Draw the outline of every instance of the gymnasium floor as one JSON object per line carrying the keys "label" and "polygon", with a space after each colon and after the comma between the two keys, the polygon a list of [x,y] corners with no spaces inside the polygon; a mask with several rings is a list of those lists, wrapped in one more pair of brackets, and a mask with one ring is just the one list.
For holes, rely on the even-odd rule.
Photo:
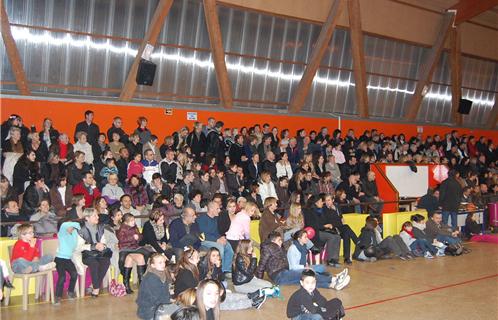
{"label": "gymnasium floor", "polygon": [[[493,244],[468,244],[472,252],[464,256],[439,258],[429,261],[421,258],[411,261],[390,260],[373,263],[354,263],[350,270],[352,280],[349,287],[340,292],[324,289],[320,290],[327,298],[339,297],[345,305],[347,315],[345,319],[390,320],[425,319],[446,319],[459,320],[498,319],[498,246]],[[27,312],[22,311],[19,298],[12,299],[11,306],[1,308],[1,318],[18,320],[29,319],[48,319],[52,320],[65,319],[136,319],[135,296],[115,298],[106,294],[97,299],[87,298],[71,302],[65,301],[58,307],[45,303],[31,304]],[[262,320],[285,319],[286,301],[273,298],[263,305],[260,310],[251,310],[222,313],[222,319],[253,320]],[[282,291],[286,299],[295,291],[295,287],[284,287]]]}

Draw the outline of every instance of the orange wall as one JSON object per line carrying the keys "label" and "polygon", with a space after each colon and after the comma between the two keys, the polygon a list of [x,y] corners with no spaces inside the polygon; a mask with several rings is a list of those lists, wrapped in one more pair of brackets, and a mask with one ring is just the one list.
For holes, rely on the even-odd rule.
{"label": "orange wall", "polygon": [[[24,124],[28,127],[33,124],[40,130],[44,118],[49,117],[53,120],[55,128],[62,132],[67,132],[72,138],[76,123],[84,119],[84,110],[91,109],[95,114],[95,121],[100,127],[101,131],[106,131],[111,126],[112,118],[119,114],[123,119],[125,132],[132,132],[136,127],[136,119],[140,116],[146,116],[149,120],[149,127],[153,133],[157,135],[161,141],[167,135],[185,125],[192,127],[193,121],[187,121],[187,109],[174,109],[172,116],[165,115],[164,109],[159,107],[148,107],[94,103],[90,101],[86,103],[62,101],[51,101],[40,98],[34,100],[19,98],[4,98],[0,100],[1,106],[1,118],[3,122],[10,114],[15,113],[23,116]],[[297,129],[304,128],[308,130],[317,129],[325,125],[331,131],[338,127],[338,120],[329,118],[319,118],[296,116],[257,114],[234,112],[220,112],[198,111],[198,120],[205,123],[210,116],[225,122],[227,127],[235,127],[250,126],[257,123],[262,124],[266,122],[281,129],[288,128],[294,134]],[[352,127],[358,136],[366,129],[376,128],[387,135],[403,133],[408,136],[417,135],[417,125],[369,121],[347,120],[342,119],[342,132]],[[498,140],[498,131],[459,128],[459,132],[478,136],[483,135]],[[453,129],[442,126],[427,126],[423,125],[424,135],[443,134]]]}

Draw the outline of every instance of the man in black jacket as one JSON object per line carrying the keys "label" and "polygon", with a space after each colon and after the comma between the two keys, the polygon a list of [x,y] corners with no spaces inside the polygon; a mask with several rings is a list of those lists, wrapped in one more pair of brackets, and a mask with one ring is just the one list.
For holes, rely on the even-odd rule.
{"label": "man in black jacket", "polygon": [[243,143],[244,143],[244,137],[241,135],[236,135],[235,138],[235,143],[234,143],[230,146],[229,151],[230,163],[232,164],[241,165],[242,162],[246,162],[247,158],[245,154]]}
{"label": "man in black jacket", "polygon": [[213,129],[209,131],[206,139],[207,141],[207,150],[206,154],[210,154],[216,157],[218,165],[224,163],[225,151],[225,144],[221,135],[221,131],[225,123],[218,121]]}
{"label": "man in black jacket", "polygon": [[94,115],[93,111],[89,110],[86,110],[84,116],[85,114],[85,120],[81,122],[79,122],[76,126],[74,136],[74,141],[77,141],[76,134],[79,132],[86,132],[88,141],[92,146],[97,144],[97,140],[100,132],[97,124],[93,123]]}
{"label": "man in black jacket", "polygon": [[116,133],[120,136],[120,140],[119,141],[126,145],[128,142],[129,137],[128,136],[124,131],[122,128],[122,121],[121,117],[114,117],[113,122],[112,126],[107,130],[107,136],[110,141],[112,138],[112,133]]}
{"label": "man in black jacket", "polygon": [[45,185],[44,180],[42,176],[37,173],[32,179],[31,184],[27,188],[24,194],[22,206],[22,210],[26,215],[30,216],[34,214],[38,208],[41,201],[45,199],[49,199],[49,188]]}
{"label": "man in black jacket", "polygon": [[268,151],[265,155],[265,159],[262,164],[262,169],[263,171],[267,171],[270,173],[271,179],[275,184],[277,181],[277,172],[275,160],[275,155],[272,151]]}
{"label": "man in black jacket", "polygon": [[440,189],[440,204],[442,208],[442,214],[443,216],[442,221],[444,225],[448,225],[448,219],[451,215],[451,226],[453,230],[457,230],[457,212],[459,208],[462,195],[462,187],[458,181],[459,174],[457,170],[451,169],[448,174],[448,178],[441,183]]}
{"label": "man in black jacket", "polygon": [[417,208],[421,209],[425,209],[428,213],[428,216],[430,216],[436,211],[439,209],[439,189],[433,189],[429,188],[426,195],[422,196],[419,200],[417,206]]}
{"label": "man in black jacket", "polygon": [[170,150],[169,149],[166,153],[166,158],[161,161],[159,165],[160,167],[160,171],[162,179],[168,183],[176,183],[178,166],[177,162],[174,159],[175,156],[174,151]]}
{"label": "man in black jacket", "polygon": [[192,153],[195,157],[195,161],[200,162],[203,158],[205,156],[207,145],[206,137],[202,130],[202,122],[195,122],[193,131],[187,136],[186,143],[190,148]]}
{"label": "man in black jacket", "polygon": [[[367,178],[363,180],[361,186],[361,190],[366,194],[361,200],[368,202],[381,202],[384,200],[379,197],[379,194],[375,178],[376,178],[375,174],[372,170],[367,173]],[[383,207],[383,203],[378,203],[369,205],[369,209],[371,210],[370,215],[379,217],[382,213]]]}

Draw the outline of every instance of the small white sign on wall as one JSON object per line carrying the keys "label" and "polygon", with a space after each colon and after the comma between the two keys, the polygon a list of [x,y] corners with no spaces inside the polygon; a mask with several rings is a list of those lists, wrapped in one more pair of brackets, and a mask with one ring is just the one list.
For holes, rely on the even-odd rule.
{"label": "small white sign on wall", "polygon": [[417,126],[417,133],[423,133],[423,131],[424,131],[422,126]]}
{"label": "small white sign on wall", "polygon": [[187,112],[187,120],[192,121],[197,121],[198,117],[197,116],[197,112]]}

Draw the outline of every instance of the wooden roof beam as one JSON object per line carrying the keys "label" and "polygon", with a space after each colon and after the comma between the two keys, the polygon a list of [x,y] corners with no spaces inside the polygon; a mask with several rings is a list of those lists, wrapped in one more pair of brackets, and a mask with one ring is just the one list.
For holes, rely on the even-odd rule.
{"label": "wooden roof beam", "polygon": [[458,25],[469,20],[482,13],[489,10],[494,7],[498,5],[498,0],[462,0],[447,10],[456,10],[455,25]]}
{"label": "wooden roof beam", "polygon": [[433,73],[438,62],[442,51],[444,48],[445,41],[452,26],[455,14],[452,12],[448,12],[443,15],[441,24],[437,34],[437,37],[435,43],[431,49],[425,62],[418,74],[417,80],[418,80],[414,94],[412,96],[408,105],[408,110],[406,114],[406,119],[413,122],[416,118],[420,108],[423,96],[424,87],[429,86]]}
{"label": "wooden roof beam", "polygon": [[225,61],[225,54],[222,41],[222,37],[216,5],[216,0],[203,0],[204,9],[211,50],[213,57],[218,87],[221,99],[221,106],[230,110],[233,106],[233,100],[232,89]]}
{"label": "wooden roof beam", "polygon": [[124,85],[121,91],[119,100],[124,101],[130,101],[133,97],[137,87],[136,77],[140,61],[147,44],[155,46],[158,37],[162,29],[165,19],[169,12],[173,3],[173,0],[160,0],[156,8],[151,21],[139,48]]}
{"label": "wooden roof beam", "polygon": [[348,11],[351,34],[351,46],[353,62],[353,67],[355,83],[356,101],[358,107],[358,111],[361,118],[369,118],[368,103],[368,98],[365,63],[363,34],[361,24],[360,4],[358,0],[348,0]]}
{"label": "wooden roof beam", "polygon": [[5,8],[4,1],[2,0],[0,9],[1,29],[2,36],[6,50],[7,55],[12,67],[17,87],[22,95],[31,95],[31,92],[29,88],[28,83],[16,43],[12,35],[11,29],[7,13]]}
{"label": "wooden roof beam", "polygon": [[345,4],[343,0],[335,0],[331,7],[326,20],[321,30],[316,43],[315,44],[309,61],[306,67],[302,77],[293,95],[288,109],[290,113],[296,113],[300,112],[304,104],[321,61],[331,39],[339,17],[343,10]]}
{"label": "wooden roof beam", "polygon": [[462,82],[461,73],[461,40],[460,27],[450,29],[450,68],[451,72],[452,92],[452,116],[454,123],[458,126],[462,126],[463,123],[462,114],[458,113],[458,110],[461,97],[461,91]]}

